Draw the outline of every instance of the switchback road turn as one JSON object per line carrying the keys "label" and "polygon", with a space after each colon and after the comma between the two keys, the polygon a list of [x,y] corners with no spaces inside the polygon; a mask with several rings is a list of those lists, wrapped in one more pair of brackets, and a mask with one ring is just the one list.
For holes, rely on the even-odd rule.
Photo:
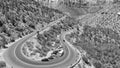
{"label": "switchback road turn", "polygon": [[60,41],[61,40],[61,42],[63,45],[65,52],[65,56],[61,57],[61,58],[49,63],[36,62],[34,61],[29,60],[22,55],[20,50],[23,43],[30,38],[35,35],[36,35],[36,32],[33,33],[23,38],[16,42],[11,46],[8,48],[9,49],[5,51],[3,55],[4,58],[7,63],[15,67],[16,68],[68,68],[76,63],[80,58],[79,59],[80,54],[77,50],[69,46],[69,44],[66,44],[68,43],[62,41],[64,39],[62,39],[64,36],[62,33],[60,37],[61,37]]}

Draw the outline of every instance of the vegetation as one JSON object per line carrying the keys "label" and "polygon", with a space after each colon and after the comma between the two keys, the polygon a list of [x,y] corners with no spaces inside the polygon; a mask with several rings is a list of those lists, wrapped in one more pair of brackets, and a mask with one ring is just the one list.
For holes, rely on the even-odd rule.
{"label": "vegetation", "polygon": [[[43,3],[39,2],[38,2],[35,0],[25,0],[27,1],[21,0],[1,0],[0,3],[0,33],[5,36],[7,43],[5,44],[11,43],[9,42],[14,42],[15,40],[24,36],[31,33],[36,30],[38,30],[43,27],[44,27],[51,22],[56,20],[63,16],[64,15],[63,12],[65,11],[59,11],[61,10],[51,8],[48,6],[44,5],[44,1]],[[71,18],[76,18],[74,17],[79,16],[85,14],[81,12],[87,11],[85,9],[89,5],[88,3],[81,0],[71,1],[71,0],[69,1],[65,1],[63,2],[63,6],[64,8],[66,4],[66,8],[68,8],[67,12],[68,11],[69,11],[71,15],[72,16],[74,16]],[[60,27],[63,29],[67,29],[65,28],[69,29],[68,26],[72,27],[72,25],[74,25],[74,19],[71,23],[71,21],[72,20],[68,21],[69,19],[65,20],[64,22],[64,20],[60,22],[65,25]],[[67,23],[67,24],[64,23],[68,22]],[[69,21],[70,23],[68,23]]]}
{"label": "vegetation", "polygon": [[[95,13],[101,9],[102,8],[101,5],[104,5],[106,3],[105,0],[65,0],[64,3],[64,5],[68,6],[69,8],[73,8],[70,10],[75,9],[82,10],[83,8],[83,11],[84,9],[86,13]],[[82,9],[81,9],[81,8],[82,8]]]}
{"label": "vegetation", "polygon": [[[46,26],[52,22],[64,16],[64,14],[68,15],[70,17],[67,17],[59,22],[55,25],[51,26],[49,30],[45,31],[41,34],[38,31],[37,36],[37,40],[42,47],[36,46],[36,47],[35,51],[31,42],[26,42],[27,46],[25,47],[29,47],[30,52],[31,51],[33,50],[33,54],[32,52],[31,55],[35,55],[35,53],[40,53],[41,55],[39,56],[46,56],[47,53],[51,50],[58,49],[61,47],[60,39],[58,38],[60,34],[64,31],[66,31],[75,28],[77,29],[77,32],[72,33],[66,36],[66,39],[73,45],[77,48],[80,47],[85,51],[87,56],[83,56],[82,59],[85,63],[89,65],[93,64],[96,68],[110,68],[108,67],[115,68],[119,68],[120,66],[120,44],[119,25],[120,27],[119,20],[119,15],[117,15],[118,10],[120,6],[109,6],[111,5],[106,6],[105,4],[107,0],[92,0],[92,3],[91,0],[64,0],[60,2],[57,6],[57,10],[56,8],[50,8],[47,4],[49,3],[39,2],[35,1],[37,0],[0,0],[0,48],[9,48],[5,45],[13,42],[17,39],[29,34]],[[84,21],[79,20],[79,21],[75,19],[80,16],[88,14],[92,14],[95,13],[95,15],[92,20],[90,15],[89,20],[87,20],[88,18],[85,19],[85,24],[82,24],[83,30],[83,32],[80,31],[78,25]],[[46,58],[41,61],[48,61],[55,58],[55,54],[59,51],[55,50],[53,56],[46,59]],[[87,25],[86,22],[91,23],[89,24],[93,23],[96,25],[95,27]],[[23,53],[28,55],[25,48],[23,48]],[[118,0],[116,0],[112,3],[114,3],[118,2]]]}
{"label": "vegetation", "polygon": [[[105,66],[105,68],[108,68],[106,67],[111,66],[112,68],[117,67],[119,67],[119,63],[120,61],[117,59],[120,59],[119,55],[120,56],[119,52],[120,50],[120,43],[119,45],[120,39],[120,35],[115,31],[109,28],[103,28],[99,26],[95,27],[90,26],[86,25],[84,27],[83,25],[83,30],[82,34],[78,35],[77,32],[73,34],[70,35],[73,35],[69,37],[71,38],[72,37],[77,39],[76,42],[73,43],[73,44],[77,49],[77,47],[81,47],[85,52],[86,50],[87,55],[97,61],[96,63],[95,61],[95,66],[99,66],[98,65],[98,62],[102,63],[100,65]],[[99,67],[95,67],[97,68]]]}
{"label": "vegetation", "polygon": [[[63,49],[62,48],[62,45],[60,41],[60,38],[59,37],[63,30],[64,31],[65,31],[73,27],[74,27],[75,23],[76,24],[74,19],[72,19],[69,17],[65,18],[67,19],[62,20],[55,25],[51,26],[49,30],[47,30],[42,33],[37,32],[36,40],[38,41],[39,45],[43,46],[41,48],[39,47],[35,47],[38,49],[33,51],[35,51],[35,53],[41,53],[42,55],[40,56],[46,56],[48,52],[52,50],[53,52],[53,58],[52,56],[53,60],[55,57],[59,57],[63,55],[63,53],[59,54],[59,50]],[[44,60],[48,60],[48,59],[44,59]],[[51,60],[51,58],[49,59],[50,60]]]}
{"label": "vegetation", "polygon": [[5,46],[5,45],[7,42],[4,36],[2,35],[0,35],[0,49],[4,48],[4,49],[9,47]]}
{"label": "vegetation", "polygon": [[0,68],[6,68],[7,67],[6,62],[2,61],[0,61]]}
{"label": "vegetation", "polygon": [[[22,37],[33,32],[33,31],[38,30],[41,28],[45,27],[47,25],[51,22],[56,20],[62,17],[63,15],[60,11],[50,8],[46,6],[45,6],[39,2],[38,2],[35,0],[1,0],[0,3],[0,34],[2,34],[5,38],[6,43],[4,44],[7,44],[13,42],[17,39]],[[3,46],[1,42],[2,47]]]}

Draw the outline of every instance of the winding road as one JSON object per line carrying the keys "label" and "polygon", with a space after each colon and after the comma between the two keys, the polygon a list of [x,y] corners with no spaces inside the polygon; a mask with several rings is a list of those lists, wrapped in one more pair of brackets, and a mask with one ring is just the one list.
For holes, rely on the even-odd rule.
{"label": "winding road", "polygon": [[[33,33],[26,36],[13,44],[3,53],[3,56],[6,62],[10,65],[16,68],[68,68],[72,66],[80,60],[80,54],[77,50],[70,46],[70,44],[68,44],[68,42],[63,41],[66,39],[64,38],[66,33],[64,33],[60,35],[60,39],[65,51],[65,55],[58,59],[54,61],[48,62],[43,62],[45,63],[38,61],[34,61],[30,60],[22,55],[21,52],[21,48],[23,43],[27,40],[36,35],[37,31],[33,32]],[[49,28],[50,26],[46,28],[45,29],[40,31],[41,32],[42,32]]]}
{"label": "winding road", "polygon": [[49,63],[45,63],[37,62],[29,60],[22,55],[20,49],[21,51],[21,47],[24,42],[28,39],[35,35],[37,33],[35,32],[27,36],[15,43],[11,46],[10,45],[9,49],[4,52],[3,56],[6,62],[11,65],[15,67],[16,68],[62,68],[60,67],[65,68],[67,68],[65,67],[72,66],[76,61],[77,63],[77,61],[79,58],[79,53],[74,49],[70,47],[67,43],[63,42],[62,43],[64,46],[64,50],[65,48],[66,54],[65,52],[66,55],[59,59],[57,59],[54,63],[54,61]]}

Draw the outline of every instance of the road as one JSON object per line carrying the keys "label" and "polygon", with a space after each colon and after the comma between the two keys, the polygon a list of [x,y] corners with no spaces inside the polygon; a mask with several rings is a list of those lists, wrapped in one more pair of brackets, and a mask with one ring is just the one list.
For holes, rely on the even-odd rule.
{"label": "road", "polygon": [[10,45],[9,49],[4,52],[3,56],[6,62],[11,65],[15,67],[16,68],[57,68],[62,66],[62,68],[66,68],[66,67],[71,65],[78,60],[79,56],[79,53],[75,52],[77,51],[75,50],[68,46],[69,45],[63,42],[64,47],[66,51],[66,56],[65,56],[61,59],[57,60],[59,61],[48,63],[43,63],[30,61],[23,57],[20,50],[21,50],[22,43],[23,43],[28,39],[35,35],[37,33],[35,32],[31,34],[18,41],[11,46]]}
{"label": "road", "polygon": [[[33,33],[28,35],[16,42],[11,45],[3,54],[3,56],[6,62],[12,66],[14,66],[16,68],[62,68],[60,67],[65,68],[69,66],[73,65],[73,63],[77,62],[77,61],[79,58],[79,53],[74,49],[68,46],[70,45],[66,43],[61,41],[63,45],[64,47],[65,52],[65,56],[61,57],[63,58],[58,59],[55,61],[47,63],[47,62],[45,63],[37,62],[29,60],[22,55],[21,52],[21,47],[24,42],[29,39],[35,35],[36,35],[37,31],[33,32]],[[44,29],[43,29],[39,32],[42,32],[49,28],[51,25],[54,25],[54,22],[52,22],[52,24],[48,26]],[[61,40],[62,40],[62,34],[61,36]]]}
{"label": "road", "polygon": [[[67,16],[63,16],[63,17],[55,21],[51,22],[49,22],[51,23],[41,29],[36,31],[33,32],[35,32],[40,31],[41,33],[44,32],[44,31],[49,29],[50,26],[51,28],[51,26],[56,24],[61,20],[65,19],[66,17]],[[18,38],[20,39],[15,40],[15,42],[11,43],[10,43],[7,45],[5,46],[9,46],[8,47],[14,44],[14,43],[22,39],[23,38]],[[3,53],[5,50],[2,51],[2,52]],[[27,36],[22,36],[25,37]]]}
{"label": "road", "polygon": [[[72,55],[68,57],[73,59],[70,59],[71,61],[72,62],[68,61],[73,64],[68,67],[69,68],[72,66],[76,65],[76,63],[78,63],[81,59],[81,53],[72,45],[65,39],[65,36],[70,33],[74,31],[75,30],[70,30],[68,31],[62,32],[62,34],[60,36],[61,43],[66,46],[68,47],[66,48],[69,48],[71,54]],[[74,52],[74,56],[73,53],[72,52]],[[75,56],[76,56],[76,57],[75,58]]]}
{"label": "road", "polygon": [[[76,29],[72,29],[64,32],[62,32],[61,37],[60,39],[63,41],[61,42],[65,44],[64,45],[68,46],[74,50],[75,50],[75,52],[79,53],[79,57],[77,61],[74,62],[74,67],[76,65],[77,67],[77,64],[81,64],[80,65],[85,67],[82,68],[86,67],[84,68],[96,68],[92,65],[93,66],[89,66],[86,64],[84,64],[81,58],[83,57],[81,56],[86,54],[85,50],[84,52],[83,49],[82,50],[80,46],[79,49],[79,50],[75,47],[69,42],[65,39],[65,37],[66,35],[71,33],[72,32],[76,31]],[[76,66],[75,68],[77,68]],[[79,68],[79,67],[78,66],[78,68]]]}
{"label": "road", "polygon": [[[48,30],[50,26],[51,28],[51,26],[56,24],[61,20],[62,20],[66,18],[66,16],[63,16],[63,17],[55,21],[51,22],[49,22],[51,23],[41,29],[36,31],[33,32],[36,32],[38,31],[42,33],[43,32],[46,30]],[[2,54],[8,49],[4,49],[0,50],[0,60],[3,60],[2,57],[3,59]],[[22,38],[18,38],[20,39],[14,40],[16,41],[12,43],[10,43],[7,45],[5,46],[9,47],[13,45],[14,43],[15,45],[15,42],[17,42],[21,40]],[[27,36],[23,36],[23,38],[26,37]]]}

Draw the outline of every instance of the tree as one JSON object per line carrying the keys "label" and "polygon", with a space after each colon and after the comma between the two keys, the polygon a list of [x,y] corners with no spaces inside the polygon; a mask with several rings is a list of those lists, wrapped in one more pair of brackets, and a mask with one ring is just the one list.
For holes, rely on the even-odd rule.
{"label": "tree", "polygon": [[4,48],[2,49],[7,48],[9,47],[5,46],[7,43],[6,38],[2,35],[0,35],[0,47],[1,49]]}
{"label": "tree", "polygon": [[120,50],[118,42],[119,38],[120,35],[116,32],[109,28],[98,27],[94,27],[90,26],[86,25],[88,26],[83,26],[83,30],[82,34],[78,35],[77,35],[76,39],[78,37],[81,39],[76,41],[78,42],[74,42],[73,45],[76,47],[81,47],[89,56],[95,60],[100,62],[101,63],[95,62],[95,66],[98,67],[100,67],[102,63],[102,67],[104,65],[106,64],[107,66],[108,64],[112,67],[114,66],[118,67],[117,62],[120,62],[118,59],[120,59],[119,54],[120,56],[119,52],[120,52],[119,48]]}
{"label": "tree", "polygon": [[103,68],[103,65],[98,61],[94,62],[93,63],[94,67],[97,68]]}

